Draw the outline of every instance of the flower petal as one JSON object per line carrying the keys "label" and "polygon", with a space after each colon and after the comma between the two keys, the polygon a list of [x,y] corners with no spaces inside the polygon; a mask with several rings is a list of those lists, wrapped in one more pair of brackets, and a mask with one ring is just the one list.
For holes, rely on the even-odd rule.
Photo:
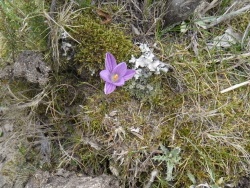
{"label": "flower petal", "polygon": [[134,74],[135,76],[136,71],[131,69],[127,69],[127,71],[125,75],[123,77],[125,81],[129,80],[129,79],[133,78]]}
{"label": "flower petal", "polygon": [[120,79],[116,82],[111,83],[116,86],[123,86],[125,83],[125,81],[123,77],[119,78]]}
{"label": "flower petal", "polygon": [[119,64],[113,69],[112,74],[118,74],[120,78],[121,77],[122,77],[126,74],[127,70],[127,66],[125,62],[123,62]]}
{"label": "flower petal", "polygon": [[109,71],[111,73],[116,66],[117,65],[115,57],[110,53],[108,52],[106,53],[105,64],[105,69]]}
{"label": "flower petal", "polygon": [[104,91],[104,92],[106,95],[112,93],[116,88],[116,86],[112,84],[106,82],[105,84]]}
{"label": "flower petal", "polygon": [[100,76],[105,82],[112,83],[112,82],[110,78],[110,72],[107,70],[103,70],[100,72]]}

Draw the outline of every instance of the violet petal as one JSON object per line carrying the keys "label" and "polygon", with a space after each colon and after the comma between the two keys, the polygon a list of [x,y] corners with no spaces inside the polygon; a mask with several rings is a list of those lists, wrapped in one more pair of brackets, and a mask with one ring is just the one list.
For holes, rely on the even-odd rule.
{"label": "violet petal", "polygon": [[100,72],[100,76],[105,82],[112,83],[112,82],[110,78],[110,72],[107,70],[103,70]]}
{"label": "violet petal", "polygon": [[111,83],[116,86],[123,86],[125,83],[125,81],[123,77],[119,78],[120,79],[116,82]]}
{"label": "violet petal", "polygon": [[112,84],[106,82],[105,84],[104,91],[104,92],[106,95],[112,93],[116,88],[116,86]]}
{"label": "violet petal", "polygon": [[125,75],[123,77],[125,81],[129,80],[129,79],[133,78],[134,74],[135,76],[136,71],[131,69],[127,69],[127,71]]}
{"label": "violet petal", "polygon": [[117,74],[120,76],[118,77],[122,77],[126,74],[127,70],[127,66],[126,63],[123,62],[119,64],[113,69],[112,74]]}
{"label": "violet petal", "polygon": [[116,66],[117,65],[115,57],[110,53],[108,52],[106,53],[105,64],[105,69],[109,71],[111,73]]}

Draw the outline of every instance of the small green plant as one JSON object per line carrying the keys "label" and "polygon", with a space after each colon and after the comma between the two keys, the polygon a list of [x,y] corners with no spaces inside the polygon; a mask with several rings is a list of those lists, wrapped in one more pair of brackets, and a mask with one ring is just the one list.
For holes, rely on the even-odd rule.
{"label": "small green plant", "polygon": [[163,153],[163,155],[153,157],[153,160],[161,161],[162,162],[166,162],[167,166],[167,175],[166,180],[169,181],[173,181],[174,179],[173,175],[173,171],[176,165],[180,163],[178,162],[182,159],[181,158],[179,155],[181,150],[179,147],[177,147],[170,151],[166,147],[161,144],[160,147]]}
{"label": "small green plant", "polygon": [[19,0],[15,0],[13,1],[0,1],[0,32],[3,38],[3,42],[6,42],[6,47],[4,56],[12,55],[15,60],[18,51],[25,50],[45,50],[46,46],[47,27],[44,19],[41,14],[45,7],[43,3],[38,1],[28,1],[25,3]]}

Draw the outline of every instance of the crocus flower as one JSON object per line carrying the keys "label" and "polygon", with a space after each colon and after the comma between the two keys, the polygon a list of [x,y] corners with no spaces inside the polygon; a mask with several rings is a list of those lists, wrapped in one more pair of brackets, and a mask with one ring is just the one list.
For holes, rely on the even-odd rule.
{"label": "crocus flower", "polygon": [[115,57],[110,53],[108,53],[110,52],[106,53],[105,64],[105,70],[103,70],[100,72],[100,76],[105,82],[104,92],[105,94],[109,94],[113,92],[116,88],[118,86],[123,86],[127,80],[131,79],[135,74],[135,70],[129,69],[128,70],[127,66],[125,62],[120,63],[117,65]]}

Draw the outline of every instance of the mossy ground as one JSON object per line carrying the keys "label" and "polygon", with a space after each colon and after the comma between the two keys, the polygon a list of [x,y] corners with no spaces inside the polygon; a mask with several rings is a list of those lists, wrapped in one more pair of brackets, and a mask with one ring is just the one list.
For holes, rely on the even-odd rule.
{"label": "mossy ground", "polygon": [[[158,174],[151,187],[185,187],[207,183],[214,187],[223,187],[228,183],[237,184],[238,179],[248,173],[250,165],[249,157],[250,147],[248,126],[250,121],[249,91],[250,87],[245,86],[221,95],[221,90],[236,84],[249,80],[249,57],[234,58],[235,54],[245,53],[238,45],[234,45],[228,49],[207,49],[205,41],[223,33],[229,24],[243,32],[246,27],[249,16],[249,12],[226,23],[221,24],[219,29],[204,30],[193,25],[189,33],[171,32],[163,33],[155,33],[155,37],[149,36],[149,41],[155,41],[159,46],[155,52],[161,60],[170,64],[174,67],[174,71],[152,78],[158,87],[152,95],[148,95],[143,99],[134,98],[127,88],[118,88],[115,92],[108,96],[103,93],[104,84],[97,75],[104,66],[104,56],[107,51],[113,53],[119,62],[124,61],[128,62],[130,55],[139,53],[131,38],[135,36],[128,32],[127,26],[124,31],[117,25],[113,23],[103,25],[100,18],[91,11],[96,9],[88,4],[82,3],[82,10],[64,22],[65,28],[77,43],[74,58],[68,61],[62,57],[58,60],[60,65],[66,65],[72,69],[60,68],[52,72],[50,82],[47,87],[41,88],[23,81],[11,80],[2,82],[1,106],[7,106],[32,101],[43,89],[46,93],[41,99],[39,103],[26,109],[30,119],[34,124],[38,122],[43,125],[42,131],[51,142],[51,161],[39,166],[39,150],[33,146],[41,136],[33,130],[31,134],[22,134],[23,138],[29,137],[24,143],[29,148],[21,147],[20,153],[26,157],[30,154],[27,161],[28,165],[32,164],[38,168],[53,171],[57,168],[62,167],[91,175],[98,175],[104,173],[115,175],[124,187],[142,187],[148,183],[153,170],[158,170]],[[41,16],[43,11],[48,11],[47,7],[34,4],[37,8],[27,23],[28,30],[23,30],[22,22],[11,23],[9,28],[12,32],[8,34],[5,21],[0,26],[3,39],[6,43],[2,58],[7,61],[24,49],[44,51],[48,61],[52,63],[52,55],[45,45],[48,41],[46,30],[50,27],[45,25],[35,26],[36,18],[42,23],[46,23],[46,17]],[[181,148],[180,155],[181,159],[174,169],[174,180],[170,182],[166,181],[167,164],[154,161],[152,157],[161,155],[160,144],[170,149]],[[31,11],[29,2],[22,5],[14,6],[8,14],[18,20],[23,16],[31,15],[27,11]],[[197,32],[198,45],[198,56],[188,47],[192,41],[190,36]],[[102,7],[106,12],[110,11],[118,17],[127,15],[119,15],[117,7],[108,6]],[[29,123],[20,120],[17,126],[24,127]],[[25,15],[14,14],[16,8]],[[224,57],[228,57],[229,53],[231,60],[220,60]],[[71,6],[73,12],[80,7]],[[13,34],[15,38],[14,44],[10,38]],[[1,4],[1,13],[6,14]],[[160,27],[154,30],[160,32]],[[58,8],[61,12],[66,9]],[[3,114],[3,118],[10,117]],[[18,128],[19,131],[28,130]],[[33,42],[36,38],[38,44]],[[60,24],[55,22],[56,27]]]}
{"label": "mossy ground", "polygon": [[112,53],[116,58],[118,62],[120,62],[125,59],[129,59],[133,50],[134,45],[133,44],[131,38],[115,25],[108,24],[102,24],[100,17],[92,12],[96,9],[91,9],[83,10],[80,15],[70,24],[77,26],[72,33],[72,37],[77,39],[81,43],[77,45],[75,60],[77,62],[78,72],[81,73],[83,72],[88,75],[90,74],[99,76],[98,73],[99,70],[104,68],[103,63],[103,58],[107,52]]}

